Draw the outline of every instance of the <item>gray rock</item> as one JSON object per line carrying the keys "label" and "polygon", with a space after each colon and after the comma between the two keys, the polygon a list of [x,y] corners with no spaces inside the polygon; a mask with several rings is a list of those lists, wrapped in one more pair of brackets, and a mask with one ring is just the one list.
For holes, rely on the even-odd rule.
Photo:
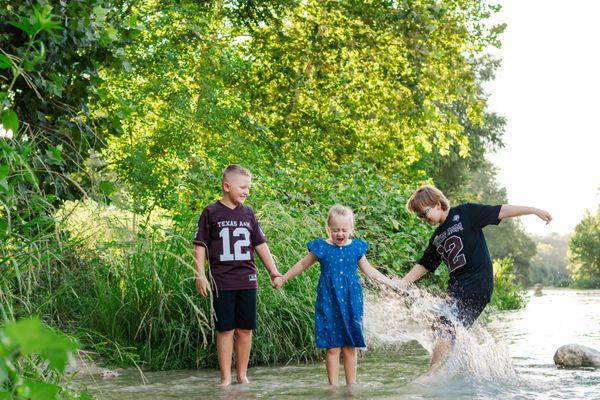
{"label": "gray rock", "polygon": [[574,344],[568,344],[560,347],[554,355],[554,360],[555,364],[565,367],[600,367],[600,352],[594,349],[585,346]]}

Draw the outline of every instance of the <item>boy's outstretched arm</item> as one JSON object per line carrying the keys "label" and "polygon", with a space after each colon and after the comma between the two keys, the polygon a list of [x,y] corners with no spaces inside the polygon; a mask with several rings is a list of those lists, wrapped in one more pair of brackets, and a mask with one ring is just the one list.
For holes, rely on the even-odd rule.
{"label": "boy's outstretched arm", "polygon": [[201,245],[196,245],[194,249],[195,272],[196,278],[196,288],[199,294],[203,296],[207,296],[210,286],[205,271],[206,251],[205,247]]}
{"label": "boy's outstretched arm", "polygon": [[526,215],[536,215],[543,220],[548,224],[552,219],[551,215],[547,211],[532,207],[509,205],[506,204],[501,206],[500,212],[498,218],[501,219]]}
{"label": "boy's outstretched arm", "polygon": [[269,273],[272,284],[274,279],[274,278],[282,276],[277,269],[276,265],[269,248],[266,242],[255,247],[255,250],[259,256],[266,268]]}
{"label": "boy's outstretched arm", "polygon": [[277,289],[283,285],[286,282],[292,279],[298,275],[303,272],[315,263],[317,259],[316,255],[310,252],[293,266],[281,277],[275,279],[274,283],[274,287]]}
{"label": "boy's outstretched arm", "polygon": [[392,280],[383,274],[371,265],[365,255],[358,261],[358,265],[362,272],[369,278],[392,287],[394,287],[397,285]]}

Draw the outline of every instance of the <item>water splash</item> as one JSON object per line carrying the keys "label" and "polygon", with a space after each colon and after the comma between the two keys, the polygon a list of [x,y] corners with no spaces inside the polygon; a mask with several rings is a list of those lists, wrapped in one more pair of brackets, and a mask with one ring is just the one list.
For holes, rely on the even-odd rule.
{"label": "water splash", "polygon": [[442,315],[456,325],[456,341],[444,364],[426,378],[428,383],[448,384],[449,380],[457,380],[464,383],[467,378],[471,383],[483,382],[497,384],[515,384],[517,377],[506,346],[501,343],[497,343],[487,330],[478,322],[467,331],[456,318],[456,306],[446,298],[435,296],[422,289],[411,287],[403,295],[387,290],[382,290],[379,296],[368,296],[365,302],[365,332],[368,342],[375,347],[382,345],[397,345],[416,340],[431,354],[434,342],[432,326]]}

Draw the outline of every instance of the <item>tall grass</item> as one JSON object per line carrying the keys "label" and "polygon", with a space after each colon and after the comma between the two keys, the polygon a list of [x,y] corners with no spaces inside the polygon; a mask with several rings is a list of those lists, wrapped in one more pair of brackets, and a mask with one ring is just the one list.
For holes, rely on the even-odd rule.
{"label": "tall grass", "polygon": [[[6,304],[25,304],[19,314],[39,314],[55,325],[77,336],[89,348],[94,349],[108,361],[119,365],[140,364],[152,369],[163,369],[213,366],[217,364],[209,298],[202,298],[195,292],[191,237],[197,217],[196,212],[172,217],[158,217],[159,210],[152,216],[138,216],[123,209],[87,201],[68,202],[53,216],[60,224],[62,246],[49,263],[26,262],[33,267],[17,281],[26,291],[11,288]],[[324,222],[329,205],[343,200],[357,211],[357,235],[373,244],[369,256],[373,264],[389,274],[399,272],[411,265],[427,230],[407,214],[403,207],[407,190],[356,177],[342,188],[317,194],[318,201],[308,197],[292,199],[286,203],[264,199],[254,208],[267,234],[271,250],[281,271],[285,271],[307,253],[306,242],[325,235]],[[258,328],[255,333],[251,362],[255,364],[274,364],[283,362],[314,360],[320,355],[315,348],[313,317],[319,271],[318,264],[277,292],[271,289],[266,271],[259,262]],[[430,282],[436,284],[436,276]]]}
{"label": "tall grass", "polygon": [[[4,313],[13,317],[37,314],[54,325],[78,337],[86,347],[96,350],[107,362],[123,366],[137,364],[153,370],[217,366],[210,299],[198,296],[195,289],[191,237],[197,218],[196,212],[173,216],[163,210],[156,210],[154,215],[141,216],[117,207],[86,201],[65,203],[52,219],[57,225],[48,235],[45,250],[20,254],[12,278],[5,274],[0,291]],[[282,273],[307,253],[306,242],[326,235],[324,224],[328,207],[337,201],[350,205],[357,213],[357,236],[371,243],[368,256],[372,264],[389,275],[404,273],[419,255],[430,233],[429,229],[407,213],[403,206],[410,190],[401,186],[357,176],[336,190],[313,194],[318,200],[300,197],[283,202],[264,199],[255,205],[255,210],[269,239],[269,246]],[[258,327],[255,333],[251,358],[253,364],[272,364],[316,360],[320,355],[315,347],[313,314],[319,273],[318,264],[277,291],[271,289],[266,271],[259,261]],[[429,274],[423,283],[439,289],[447,276]],[[42,242],[37,238],[35,242],[39,249]],[[500,285],[510,291],[512,286]]]}
{"label": "tall grass", "polygon": [[[153,369],[165,369],[189,367],[204,367],[216,365],[210,299],[200,297],[195,290],[191,238],[178,234],[176,229],[138,232],[136,240],[129,243],[132,247],[118,250],[96,243],[102,253],[92,253],[88,245],[91,236],[81,245],[82,257],[85,261],[85,284],[73,290],[79,311],[76,328],[82,340],[108,359],[120,364],[135,362]],[[275,292],[270,288],[268,276],[263,268],[259,265],[259,280],[261,284],[258,306],[258,323],[252,356],[252,363],[271,364],[284,360],[309,360],[315,358],[312,315],[319,268],[309,271],[305,279],[294,280],[285,290]],[[308,217],[303,225],[280,209],[271,215],[279,222],[273,225],[272,235],[282,240],[273,240],[272,249],[280,265],[290,265],[305,253],[305,238],[320,236],[321,225]],[[268,217],[264,222],[265,229],[272,226]],[[63,285],[69,286],[69,277],[65,275]],[[94,223],[90,213],[88,221]]]}
{"label": "tall grass", "polygon": [[[76,240],[70,240],[61,232],[54,217],[56,198],[45,185],[59,187],[73,182],[69,176],[56,173],[39,155],[42,149],[39,142],[18,137],[14,140],[0,140],[0,397],[20,399],[29,398],[93,398],[89,395],[72,390],[65,381],[64,368],[69,356],[77,348],[72,341],[47,328],[37,319],[23,319],[33,315],[59,325],[65,322],[62,318],[66,309],[63,303],[70,296],[57,286],[57,277],[76,264],[69,255],[78,244]],[[21,133],[31,133],[30,129],[23,129]]]}
{"label": "tall grass", "polygon": [[[191,234],[197,215],[191,215],[183,226],[174,225],[165,218],[152,218],[142,226],[134,222],[142,219],[124,211],[83,201],[75,208],[67,204],[63,218],[72,240],[78,243],[76,257],[82,269],[62,275],[61,293],[69,293],[70,299],[63,299],[64,310],[74,310],[72,332],[79,332],[81,340],[117,364],[139,363],[153,369],[213,366],[217,364],[209,298],[202,298],[195,291],[192,255]],[[274,364],[283,362],[315,360],[319,355],[315,348],[313,315],[319,272],[318,264],[277,292],[271,289],[266,271],[259,262],[258,328],[255,333],[251,362],[255,364]],[[407,216],[392,199],[402,201],[402,194],[387,190],[387,198],[381,193],[387,189],[373,186],[373,191],[364,190],[363,198],[371,196],[373,200],[358,208],[357,235],[371,241],[374,250],[370,255],[372,262],[388,273],[398,273],[409,264],[425,231],[408,219],[406,223],[413,231],[406,232],[407,226],[398,225]],[[306,242],[325,235],[324,222],[328,206],[339,199],[330,198],[316,204],[297,202],[292,205],[266,200],[256,208],[257,215],[269,237],[269,245],[281,271],[285,271],[307,253]],[[360,198],[349,196],[350,205]],[[386,229],[383,225],[391,222],[397,224]],[[84,221],[91,228],[82,229]]]}

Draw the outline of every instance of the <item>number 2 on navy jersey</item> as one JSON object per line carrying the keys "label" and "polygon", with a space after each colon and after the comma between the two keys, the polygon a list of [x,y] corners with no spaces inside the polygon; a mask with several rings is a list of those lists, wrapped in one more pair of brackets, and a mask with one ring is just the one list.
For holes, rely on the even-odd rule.
{"label": "number 2 on navy jersey", "polygon": [[463,244],[461,238],[458,236],[451,236],[444,241],[443,245],[438,246],[437,250],[448,267],[449,271],[452,272],[466,264],[466,258],[464,254],[460,254],[463,248]]}
{"label": "number 2 on navy jersey", "polygon": [[[219,235],[222,239],[223,243],[223,252],[220,256],[220,261],[246,261],[251,259],[250,248],[244,253],[241,248],[250,246],[250,233],[248,229],[244,227],[239,227],[233,230],[231,237],[230,234],[230,227],[221,228]],[[232,253],[231,245],[232,239],[235,240],[234,245],[234,252]]]}

